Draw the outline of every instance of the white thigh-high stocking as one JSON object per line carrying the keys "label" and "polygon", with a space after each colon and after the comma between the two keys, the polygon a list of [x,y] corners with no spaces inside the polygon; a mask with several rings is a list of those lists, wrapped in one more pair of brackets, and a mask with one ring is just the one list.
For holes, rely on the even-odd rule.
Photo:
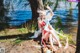
{"label": "white thigh-high stocking", "polygon": [[60,44],[59,37],[58,36],[54,30],[50,30],[51,33],[53,38],[55,39],[59,46],[60,47],[62,47],[61,42]]}
{"label": "white thigh-high stocking", "polygon": [[52,36],[50,33],[49,38],[49,39],[52,49],[52,50],[56,51],[58,50],[54,47],[53,43]]}

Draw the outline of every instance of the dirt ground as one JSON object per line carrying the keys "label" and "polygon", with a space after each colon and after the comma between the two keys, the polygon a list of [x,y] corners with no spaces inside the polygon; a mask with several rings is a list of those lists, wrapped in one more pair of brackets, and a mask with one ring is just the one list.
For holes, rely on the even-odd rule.
{"label": "dirt ground", "polygon": [[[3,39],[3,40],[0,40],[0,48],[5,48],[5,53],[42,53],[42,48],[41,48],[40,41],[39,40],[37,40],[36,41],[34,39],[26,39],[18,44],[14,44],[14,42],[13,42],[15,39]],[[69,45],[69,47],[66,50],[64,50],[64,47],[60,48],[55,53],[75,53],[76,50],[76,46],[75,45]],[[7,36],[10,34],[11,35],[14,34],[14,37],[17,33],[22,34],[22,32],[20,33],[20,30],[17,31],[15,31],[15,29],[12,29],[12,30],[11,29],[6,32],[10,32],[5,34],[7,34]],[[72,33],[74,35],[73,37],[74,40],[76,32],[77,29],[74,29],[72,30]],[[0,33],[2,37],[2,35],[6,35],[4,34],[4,31],[2,31]],[[12,38],[12,37],[8,37],[8,38]],[[71,29],[69,31],[71,31]],[[27,32],[25,31],[25,33]],[[22,37],[23,35],[21,36]],[[54,52],[51,52],[54,53]],[[75,32],[75,33],[74,32]],[[24,34],[24,33],[23,33]],[[73,33],[74,33],[74,34]],[[26,35],[26,34],[25,35]],[[20,36],[20,35],[19,35]]]}
{"label": "dirt ground", "polygon": [[[15,44],[11,44],[11,42],[0,42],[0,46],[1,48],[5,48],[5,50],[6,52],[4,53],[42,53],[42,49],[41,48],[39,43],[38,45],[39,42],[38,41],[30,40],[26,41],[28,40],[26,40],[18,44],[13,45]],[[58,48],[60,49],[54,53],[75,53],[75,49],[76,49],[74,45],[70,45],[65,51],[62,46],[62,48]]]}

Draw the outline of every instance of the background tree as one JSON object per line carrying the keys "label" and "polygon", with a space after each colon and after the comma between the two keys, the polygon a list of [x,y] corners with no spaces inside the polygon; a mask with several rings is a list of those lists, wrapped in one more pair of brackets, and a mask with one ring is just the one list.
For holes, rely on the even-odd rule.
{"label": "background tree", "polygon": [[56,3],[54,8],[53,11],[55,11],[58,6],[58,4],[59,0],[56,0]]}
{"label": "background tree", "polygon": [[3,30],[7,30],[5,29],[9,28],[9,20],[10,22],[11,18],[5,15],[8,14],[9,6],[10,5],[9,3],[6,9],[5,7],[4,0],[0,0],[0,31]]}
{"label": "background tree", "polygon": [[79,10],[78,17],[78,26],[77,37],[77,41],[76,46],[77,44],[76,53],[80,53],[80,2],[78,2],[78,12]]}
{"label": "background tree", "polygon": [[1,30],[7,27],[6,26],[7,24],[6,25],[7,18],[5,18],[5,13],[6,9],[4,7],[3,0],[0,0],[0,30]]}

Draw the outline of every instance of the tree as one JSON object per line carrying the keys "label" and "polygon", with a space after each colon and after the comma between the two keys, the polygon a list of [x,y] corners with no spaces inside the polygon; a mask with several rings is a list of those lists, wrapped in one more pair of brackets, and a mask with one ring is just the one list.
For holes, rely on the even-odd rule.
{"label": "tree", "polygon": [[[3,4],[4,0],[0,0],[0,30],[3,30],[8,28],[9,27],[9,23],[7,23],[11,20],[10,17],[8,17],[6,16],[8,9],[6,9],[4,3]],[[8,6],[7,5],[7,7],[8,7]]]}
{"label": "tree", "polygon": [[3,0],[0,0],[0,30],[3,30],[5,28],[6,24],[6,20],[4,16],[5,16],[5,11],[6,11],[4,7]]}
{"label": "tree", "polygon": [[[36,11],[40,10],[44,10],[43,1],[41,0],[28,0],[31,6],[32,14],[32,20],[27,23],[31,25],[32,24],[34,24],[35,25],[36,23],[36,28],[34,29],[38,29],[37,17],[38,18],[39,17],[39,13]],[[32,23],[33,22],[35,23]]]}
{"label": "tree", "polygon": [[0,13],[1,11],[0,16],[0,21],[3,21],[4,11],[4,9],[3,0],[0,0]]}
{"label": "tree", "polygon": [[38,10],[44,10],[44,8],[42,0],[28,0],[30,3],[32,11],[32,18],[33,20],[37,20],[37,19],[39,15],[37,11]]}
{"label": "tree", "polygon": [[76,53],[80,53],[80,2],[78,2],[78,12],[79,10],[78,17],[78,26],[77,37],[77,41],[76,46],[77,44]]}

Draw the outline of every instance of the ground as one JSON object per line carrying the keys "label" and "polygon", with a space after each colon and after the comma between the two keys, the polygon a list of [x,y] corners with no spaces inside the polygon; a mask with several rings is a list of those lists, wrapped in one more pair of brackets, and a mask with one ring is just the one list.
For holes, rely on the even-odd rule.
{"label": "ground", "polygon": [[[11,42],[0,42],[0,47],[5,48],[6,49],[6,53],[42,53],[42,51],[40,45],[39,43],[38,45],[38,41],[30,40],[26,41],[28,40],[26,40],[18,44],[13,45],[15,44],[11,44]],[[69,49],[64,50],[63,47],[61,48],[56,52],[54,53],[75,53],[75,49],[76,49],[74,45],[71,45],[67,48]]]}
{"label": "ground", "polygon": [[[0,40],[0,48],[5,48],[5,53],[42,53],[42,49],[40,44],[40,39],[38,40],[37,39],[27,39],[28,36],[32,35],[32,34],[26,34],[27,32],[23,29],[24,30],[22,33],[22,29],[11,29],[10,30],[8,29],[6,32],[5,31],[1,31],[0,34],[1,35],[0,38],[2,39]],[[60,48],[55,53],[75,53],[76,50],[76,46],[72,44],[69,45],[69,47],[65,50],[63,49],[64,47]],[[77,30],[77,29],[72,30],[73,32],[72,34],[74,33],[75,34],[74,32]],[[76,36],[75,35],[73,37],[74,41]],[[20,38],[21,40],[17,40],[18,39],[18,37],[21,37],[21,38]],[[25,36],[26,38],[24,39],[24,37],[23,36]],[[6,35],[5,37],[4,35]],[[68,32],[69,32],[71,29]],[[18,33],[18,35],[17,34]],[[6,38],[6,37],[8,37]],[[24,31],[25,31],[25,32]],[[5,33],[4,32],[5,32]],[[23,38],[22,37],[23,37]],[[17,43],[16,43],[17,42]]]}

